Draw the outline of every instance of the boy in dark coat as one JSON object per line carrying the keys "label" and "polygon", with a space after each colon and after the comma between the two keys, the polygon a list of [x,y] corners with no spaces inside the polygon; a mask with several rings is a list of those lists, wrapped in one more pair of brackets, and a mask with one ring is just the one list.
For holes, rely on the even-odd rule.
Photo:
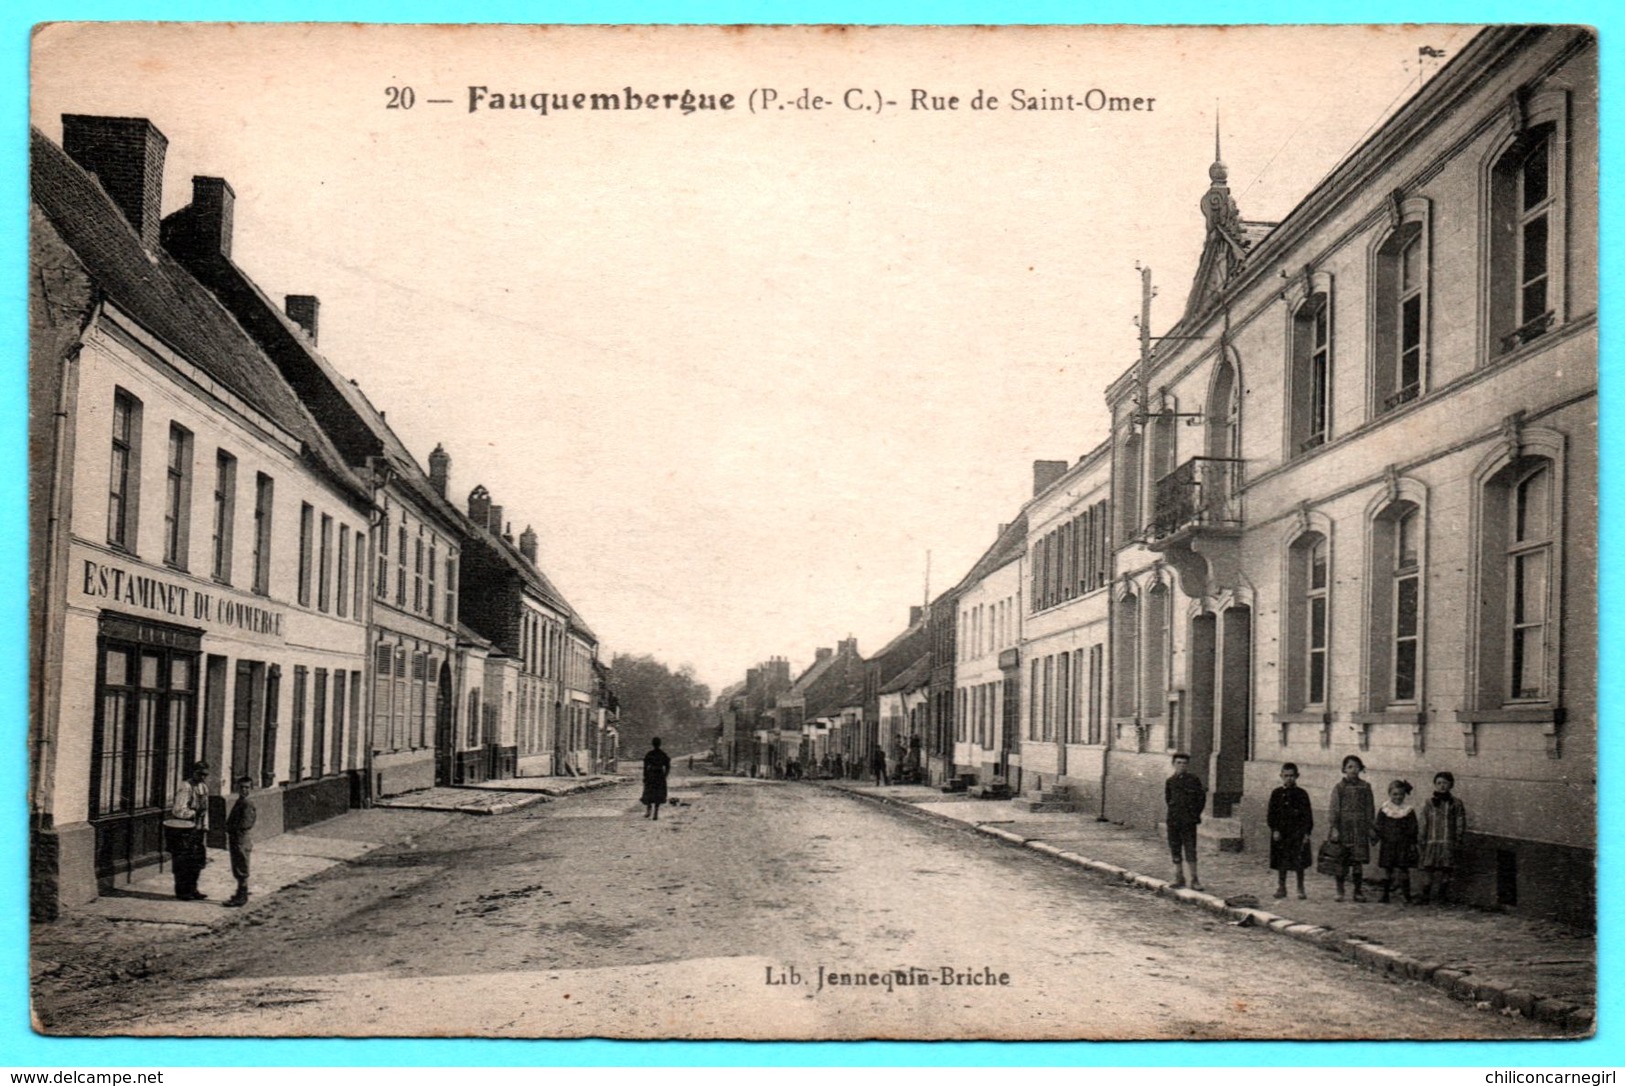
{"label": "boy in dark coat", "polygon": [[248,885],[252,847],[252,831],[257,818],[257,812],[251,797],[254,782],[250,776],[242,776],[237,782],[238,797],[227,817],[226,829],[232,874],[237,882],[237,888],[233,896],[223,904],[228,907],[241,907],[247,903],[249,896]]}
{"label": "boy in dark coat", "polygon": [[1307,865],[1309,839],[1313,829],[1312,805],[1305,790],[1297,786],[1298,768],[1294,762],[1283,763],[1280,773],[1281,785],[1272,792],[1267,811],[1267,824],[1271,832],[1270,866],[1278,872],[1279,880],[1274,896],[1281,899],[1287,896],[1287,873],[1295,872],[1298,899],[1306,899],[1304,872]]}
{"label": "boy in dark coat", "polygon": [[1176,888],[1187,886],[1187,881],[1181,864],[1182,856],[1189,873],[1188,885],[1195,890],[1204,889],[1198,877],[1196,846],[1197,830],[1206,801],[1206,790],[1200,779],[1188,771],[1191,756],[1181,750],[1172,756],[1173,773],[1166,781],[1165,788],[1167,836],[1175,872],[1173,884]]}

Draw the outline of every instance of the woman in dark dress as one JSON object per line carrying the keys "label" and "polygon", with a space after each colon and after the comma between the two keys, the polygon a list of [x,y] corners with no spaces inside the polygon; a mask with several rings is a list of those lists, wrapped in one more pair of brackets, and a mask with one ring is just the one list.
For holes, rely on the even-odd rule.
{"label": "woman in dark dress", "polygon": [[667,801],[667,780],[671,766],[671,759],[661,748],[661,741],[658,737],[651,740],[651,748],[643,757],[643,791],[641,801],[646,806],[645,817],[658,820],[659,807]]}
{"label": "woman in dark dress", "polygon": [[1304,870],[1308,865],[1309,849],[1308,845],[1313,826],[1312,804],[1305,790],[1297,786],[1298,767],[1290,762],[1283,765],[1279,775],[1283,785],[1274,790],[1270,798],[1267,813],[1267,824],[1271,832],[1270,865],[1278,874],[1278,886],[1273,896],[1280,899],[1287,896],[1287,872],[1296,873],[1298,899],[1305,899]]}

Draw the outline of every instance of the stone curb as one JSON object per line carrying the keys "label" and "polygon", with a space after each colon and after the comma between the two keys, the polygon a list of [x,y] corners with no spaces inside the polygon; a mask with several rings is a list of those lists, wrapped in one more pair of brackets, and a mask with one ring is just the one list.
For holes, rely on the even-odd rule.
{"label": "stone curb", "polygon": [[1470,1002],[1482,1010],[1510,1013],[1555,1025],[1564,1030],[1588,1036],[1595,1030],[1595,1008],[1583,1007],[1464,970],[1444,968],[1439,962],[1420,960],[1375,942],[1282,917],[1259,908],[1228,905],[1221,897],[1187,888],[1174,888],[1165,880],[1136,872],[994,826],[968,822],[920,809],[917,804],[901,798],[871,794],[834,786],[830,789],[890,806],[911,809],[917,816],[970,829],[1040,853],[1122,883],[1186,905],[1192,905],[1228,918],[1237,925],[1264,929],[1335,952],[1372,971],[1427,983],[1460,1001]]}

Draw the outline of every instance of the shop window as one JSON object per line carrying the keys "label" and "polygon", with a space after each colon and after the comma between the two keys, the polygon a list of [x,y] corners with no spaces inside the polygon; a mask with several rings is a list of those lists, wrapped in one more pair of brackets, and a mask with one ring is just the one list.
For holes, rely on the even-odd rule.
{"label": "shop window", "polygon": [[197,652],[172,648],[156,648],[104,637],[100,644],[97,714],[91,761],[91,817],[95,819],[164,809],[182,779],[195,742],[195,716]]}

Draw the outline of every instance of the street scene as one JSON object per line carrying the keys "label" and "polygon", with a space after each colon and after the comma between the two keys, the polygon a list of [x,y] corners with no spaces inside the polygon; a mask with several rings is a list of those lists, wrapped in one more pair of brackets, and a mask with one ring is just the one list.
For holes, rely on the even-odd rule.
{"label": "street scene", "polygon": [[[641,819],[634,785],[617,784],[491,817],[389,809],[360,812],[295,836],[377,845],[234,915],[207,903],[172,903],[142,922],[81,918],[105,939],[92,953],[68,933],[36,942],[36,1006],[54,1008],[41,1024],[51,1032],[148,1035],[535,1036],[965,1039],[981,1037],[1206,1039],[1300,1036],[1308,1023],[1323,1038],[1523,1038],[1553,1035],[1553,1025],[1481,1010],[1425,983],[1374,971],[1336,953],[1129,887],[957,826],[817,785],[722,777],[678,769],[660,822]],[[1586,951],[1584,942],[1529,942],[1521,951],[1551,960]],[[852,974],[893,976],[892,984],[852,984]],[[945,967],[961,982],[941,984]]]}
{"label": "street scene", "polygon": [[32,1027],[49,1036],[455,1037],[806,1040],[1531,1039],[1596,1032],[1598,183],[1597,38],[1584,26],[865,28],[252,26],[58,23],[35,35],[30,129],[30,951]]}

